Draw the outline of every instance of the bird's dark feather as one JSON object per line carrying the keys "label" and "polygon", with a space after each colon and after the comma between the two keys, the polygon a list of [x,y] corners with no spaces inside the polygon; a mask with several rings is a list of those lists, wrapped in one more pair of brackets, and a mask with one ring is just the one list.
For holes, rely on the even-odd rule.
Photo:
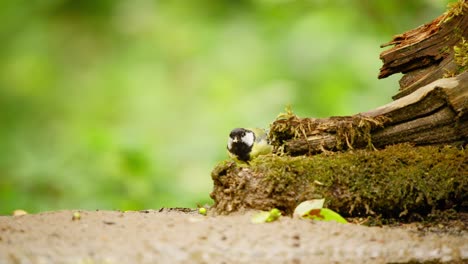
{"label": "bird's dark feather", "polygon": [[249,146],[241,141],[242,142],[233,142],[232,145],[231,149],[228,149],[230,152],[237,156],[238,159],[247,163],[250,158],[250,153],[252,149],[253,146]]}

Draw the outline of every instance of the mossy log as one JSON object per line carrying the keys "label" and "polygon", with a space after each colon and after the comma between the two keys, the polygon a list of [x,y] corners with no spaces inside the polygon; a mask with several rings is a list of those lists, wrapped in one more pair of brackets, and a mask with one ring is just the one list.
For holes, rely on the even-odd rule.
{"label": "mossy log", "polygon": [[246,166],[227,161],[217,166],[212,173],[214,188],[211,196],[215,202],[214,207],[220,214],[245,209],[256,209],[267,210],[277,207],[289,215],[301,201],[317,198],[326,198],[326,206],[345,216],[360,216],[371,215],[389,218],[404,217],[408,219],[433,213],[438,210],[451,209],[468,211],[468,157],[465,148],[468,138],[468,18],[467,14],[468,4],[466,0],[461,0],[451,6],[447,12],[430,23],[395,37],[388,45],[396,45],[380,55],[384,63],[378,78],[383,78],[397,72],[405,73],[400,83],[400,92],[394,96],[395,101],[373,110],[351,116],[323,118],[299,118],[290,111],[281,115],[271,124],[269,137],[274,149],[273,154],[259,157]]}
{"label": "mossy log", "polygon": [[397,218],[418,219],[436,211],[445,209],[468,210],[468,158],[466,150],[448,146],[443,147],[429,146],[417,147],[407,144],[399,144],[376,151],[357,150],[340,153],[324,153],[313,156],[301,156],[297,157],[272,155],[262,156],[256,159],[248,166],[241,166],[231,161],[225,162],[217,166],[212,173],[214,188],[211,196],[215,202],[214,208],[221,213],[227,213],[244,209],[252,209],[269,210],[275,207],[290,215],[301,201],[318,198],[326,198],[325,206],[334,210],[345,216],[381,216],[385,218]]}

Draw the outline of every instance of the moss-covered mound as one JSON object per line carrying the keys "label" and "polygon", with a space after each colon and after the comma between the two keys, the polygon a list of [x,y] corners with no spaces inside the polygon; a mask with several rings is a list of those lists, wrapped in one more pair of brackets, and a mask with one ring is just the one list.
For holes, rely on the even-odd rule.
{"label": "moss-covered mound", "polygon": [[326,206],[345,216],[379,215],[386,218],[407,218],[411,216],[424,216],[438,209],[452,209],[466,211],[468,207],[468,158],[466,150],[452,147],[437,147],[433,146],[415,147],[408,144],[399,144],[377,151],[360,150],[349,152],[296,157],[269,155],[259,157],[248,166],[228,161],[219,164],[212,173],[214,188],[211,196],[215,202],[214,207],[220,213],[227,213],[243,209],[257,209],[266,210],[276,207],[288,214],[292,213],[297,204],[305,200],[326,197]]}

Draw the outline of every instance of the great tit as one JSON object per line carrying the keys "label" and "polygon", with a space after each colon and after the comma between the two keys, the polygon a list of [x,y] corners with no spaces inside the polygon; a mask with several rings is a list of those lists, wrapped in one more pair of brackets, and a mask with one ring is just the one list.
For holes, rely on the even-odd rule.
{"label": "great tit", "polygon": [[230,132],[227,147],[229,155],[235,160],[247,163],[254,158],[260,155],[269,154],[272,150],[272,146],[268,143],[267,134],[265,130],[257,128],[250,129],[240,128],[235,128]]}

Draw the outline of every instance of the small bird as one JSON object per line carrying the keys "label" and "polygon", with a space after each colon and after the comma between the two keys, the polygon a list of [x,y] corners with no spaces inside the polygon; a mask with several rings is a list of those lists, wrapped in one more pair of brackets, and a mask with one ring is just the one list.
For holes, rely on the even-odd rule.
{"label": "small bird", "polygon": [[265,130],[257,128],[250,129],[242,128],[234,128],[230,133],[227,146],[230,157],[238,161],[247,163],[254,158],[260,155],[264,155],[270,153],[272,150],[272,146],[268,143],[267,134]]}

